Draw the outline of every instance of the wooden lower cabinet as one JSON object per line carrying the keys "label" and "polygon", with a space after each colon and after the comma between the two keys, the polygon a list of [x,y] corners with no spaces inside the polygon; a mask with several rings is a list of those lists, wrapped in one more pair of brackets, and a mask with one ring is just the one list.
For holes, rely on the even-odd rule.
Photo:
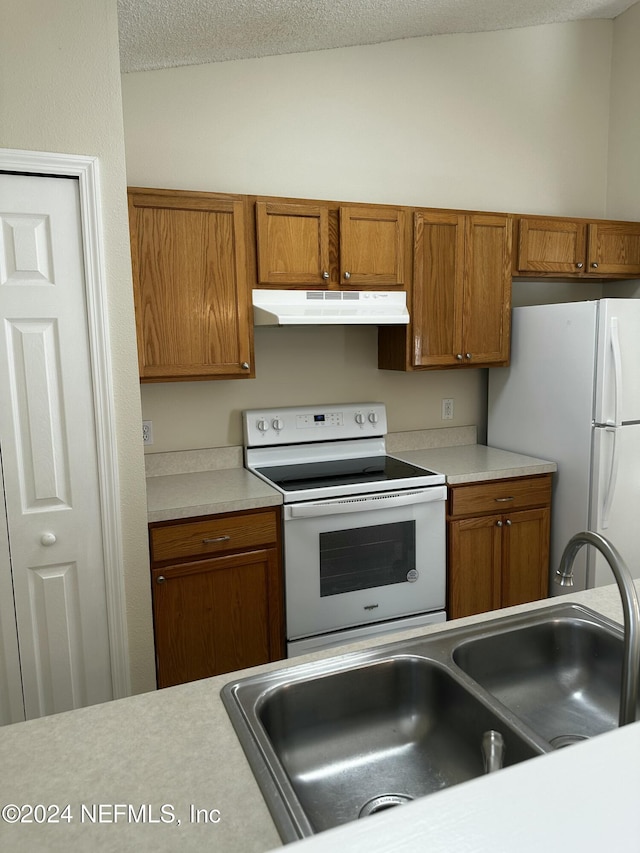
{"label": "wooden lower cabinet", "polygon": [[[284,658],[284,615],[279,510],[270,509],[253,513],[233,513],[190,522],[163,524],[150,530],[152,561],[152,586],[157,676],[158,687],[162,688]],[[153,561],[154,552],[161,555],[172,554],[171,560]],[[266,539],[261,545],[242,545],[247,540]],[[176,560],[181,551],[185,551],[183,560]],[[202,550],[213,552],[205,557]]]}
{"label": "wooden lower cabinet", "polygon": [[448,531],[448,578],[447,609],[449,618],[457,618],[541,599],[548,595],[551,475],[538,476],[450,487]]}

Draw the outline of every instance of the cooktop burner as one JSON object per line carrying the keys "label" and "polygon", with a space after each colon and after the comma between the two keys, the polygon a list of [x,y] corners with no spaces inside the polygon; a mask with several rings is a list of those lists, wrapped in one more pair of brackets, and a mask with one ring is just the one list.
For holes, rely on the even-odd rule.
{"label": "cooktop burner", "polygon": [[281,492],[285,503],[294,503],[427,487],[445,484],[445,476],[387,454],[385,438],[387,430],[386,408],[381,402],[273,409],[248,410],[243,413],[245,440],[245,464],[248,469]]}
{"label": "cooktop burner", "polygon": [[261,475],[286,492],[293,492],[326,487],[368,483],[383,485],[395,480],[416,478],[435,473],[390,456],[381,455],[361,458],[350,458],[272,466],[254,469]]}

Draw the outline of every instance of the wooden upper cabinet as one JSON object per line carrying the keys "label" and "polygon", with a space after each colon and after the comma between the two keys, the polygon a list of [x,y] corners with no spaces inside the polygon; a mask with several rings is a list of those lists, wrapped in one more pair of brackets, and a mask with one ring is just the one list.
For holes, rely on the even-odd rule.
{"label": "wooden upper cabinet", "polygon": [[463,308],[463,361],[472,364],[507,364],[509,359],[510,343],[511,287],[511,221],[509,216],[496,214],[473,214],[466,217],[465,228],[465,286]]}
{"label": "wooden upper cabinet", "polygon": [[414,287],[412,321],[414,326],[415,351],[414,356],[416,366],[439,366],[448,367],[457,364],[456,355],[462,351],[462,305],[464,294],[463,270],[464,266],[464,218],[456,213],[422,211],[415,214],[414,257]]}
{"label": "wooden upper cabinet", "polygon": [[518,236],[513,266],[513,275],[600,278],[616,278],[637,277],[640,273],[640,223],[598,220],[568,219],[556,217],[517,217]]}
{"label": "wooden upper cabinet", "polygon": [[400,209],[380,206],[362,207],[342,206],[340,210],[340,278],[341,286],[379,286],[383,288],[402,287],[405,283],[404,244],[405,224],[405,212]]}
{"label": "wooden upper cabinet", "polygon": [[240,196],[166,190],[130,188],[128,193],[134,291],[141,381],[145,382],[245,377],[252,376],[253,327],[247,277],[246,201]]}
{"label": "wooden upper cabinet", "polygon": [[517,270],[524,272],[561,272],[574,274],[585,268],[586,225],[576,221],[520,218],[519,229]]}
{"label": "wooden upper cabinet", "polygon": [[255,203],[257,256],[257,284],[261,287],[277,287],[339,289],[404,288],[406,281],[406,254],[405,210],[379,205],[340,205],[333,202],[269,199],[259,198]]}
{"label": "wooden upper cabinet", "polygon": [[611,275],[640,276],[640,223],[620,222],[599,222],[588,225],[588,245],[587,268],[589,272],[595,276],[602,275]]}
{"label": "wooden upper cabinet", "polygon": [[257,254],[258,264],[258,282],[263,285],[286,286],[301,284],[313,286],[326,286],[330,276],[329,243],[329,222],[328,207],[321,205],[263,201],[257,201],[256,206]]}
{"label": "wooden upper cabinet", "polygon": [[509,357],[511,290],[511,224],[508,215],[492,214],[465,214],[452,212],[422,210],[415,213],[414,277],[412,322],[414,343],[413,365],[419,367],[475,366],[506,363]]}

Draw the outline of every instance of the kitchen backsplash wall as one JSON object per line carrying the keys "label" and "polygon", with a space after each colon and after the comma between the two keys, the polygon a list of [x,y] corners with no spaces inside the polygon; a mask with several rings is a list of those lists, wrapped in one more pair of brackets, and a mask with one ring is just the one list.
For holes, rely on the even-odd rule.
{"label": "kitchen backsplash wall", "polygon": [[[142,386],[144,417],[153,421],[154,441],[151,452],[242,444],[241,410],[249,408],[361,401],[381,401],[387,404],[390,432],[473,424],[484,405],[485,370],[431,371],[420,375],[377,370],[377,329],[373,327],[260,327],[255,329],[256,378],[252,380],[231,380],[150,385]],[[441,421],[441,401],[443,397],[454,398],[454,420]]]}
{"label": "kitchen backsplash wall", "polygon": [[[586,216],[606,216],[608,121],[585,123],[585,116],[608,116],[614,21],[585,21],[508,31],[404,40],[385,44],[123,75],[123,98],[128,179],[130,185],[463,208]],[[375,399],[387,403],[392,431],[478,423],[481,438],[486,417],[486,370],[443,371],[409,374],[377,370],[376,329],[375,328],[256,329],[256,380],[145,385],[142,389],[143,418],[153,421],[154,443],[149,452],[201,448],[241,443],[240,411],[248,407]],[[514,304],[563,298],[599,298],[599,284],[570,290],[556,284],[528,283],[514,288]],[[441,398],[454,398],[454,421],[441,421]]]}

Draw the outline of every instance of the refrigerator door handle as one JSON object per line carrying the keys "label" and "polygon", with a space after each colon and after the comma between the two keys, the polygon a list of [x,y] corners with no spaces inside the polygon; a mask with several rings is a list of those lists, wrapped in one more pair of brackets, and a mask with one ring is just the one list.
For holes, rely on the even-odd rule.
{"label": "refrigerator door handle", "polygon": [[612,317],[610,321],[610,338],[613,357],[614,379],[614,421],[607,420],[607,426],[620,426],[622,421],[622,362],[618,321],[618,317]]}
{"label": "refrigerator door handle", "polygon": [[601,511],[600,529],[607,529],[609,525],[609,519],[617,482],[619,456],[618,449],[618,430],[614,427],[605,427],[605,432],[612,434],[612,449],[608,480]]}

